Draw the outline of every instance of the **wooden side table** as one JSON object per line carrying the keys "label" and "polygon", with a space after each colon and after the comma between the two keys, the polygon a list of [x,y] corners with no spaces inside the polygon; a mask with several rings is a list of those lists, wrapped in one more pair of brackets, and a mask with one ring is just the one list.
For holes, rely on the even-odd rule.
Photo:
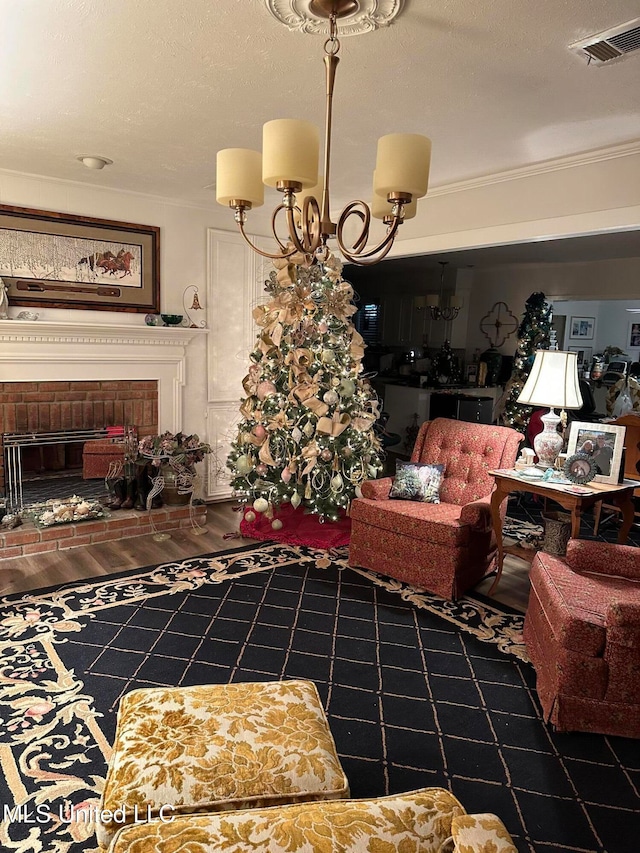
{"label": "wooden side table", "polygon": [[489,472],[495,477],[495,486],[490,502],[493,528],[497,544],[496,567],[496,576],[488,594],[492,595],[497,587],[502,573],[504,554],[512,554],[530,562],[536,552],[517,546],[504,546],[500,508],[503,501],[511,492],[524,492],[538,495],[555,501],[571,513],[571,538],[579,538],[581,512],[606,499],[607,503],[612,503],[620,509],[623,519],[618,536],[618,544],[625,544],[634,518],[633,490],[639,483],[626,480],[621,484],[614,485],[591,482],[582,488],[584,492],[570,491],[570,487],[546,482],[523,480],[514,469],[501,469]]}

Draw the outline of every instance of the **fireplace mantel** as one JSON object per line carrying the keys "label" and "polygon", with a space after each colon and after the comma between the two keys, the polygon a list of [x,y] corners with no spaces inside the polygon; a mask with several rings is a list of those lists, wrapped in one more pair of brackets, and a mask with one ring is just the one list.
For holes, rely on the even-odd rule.
{"label": "fireplace mantel", "polygon": [[52,341],[57,344],[68,343],[93,343],[105,341],[114,341],[136,345],[171,346],[178,344],[186,346],[195,336],[208,333],[208,329],[192,328],[187,327],[139,326],[106,323],[89,325],[80,323],[48,321],[1,320],[0,325],[0,341]]}
{"label": "fireplace mantel", "polygon": [[185,383],[186,348],[196,337],[207,334],[208,330],[199,328],[138,326],[108,323],[86,324],[68,322],[0,320],[0,382],[119,380],[154,380],[158,382],[158,411],[159,429],[174,432],[182,428],[182,389]]}

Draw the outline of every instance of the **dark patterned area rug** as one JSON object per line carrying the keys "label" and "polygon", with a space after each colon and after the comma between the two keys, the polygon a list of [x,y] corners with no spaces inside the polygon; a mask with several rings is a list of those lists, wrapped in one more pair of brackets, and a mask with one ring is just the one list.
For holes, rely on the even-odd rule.
{"label": "dark patterned area rug", "polygon": [[521,641],[522,616],[475,596],[454,604],[390,580],[347,568],[345,550],[329,554],[300,547],[266,544],[182,561],[3,600],[0,606],[0,763],[3,773],[0,783],[0,849],[22,853],[76,853],[97,850],[92,824],[74,820],[74,810],[96,807],[103,784],[120,696],[136,687],[309,677],[317,683],[354,797],[372,796],[438,785],[451,789],[469,812],[494,811],[504,820],[520,852],[630,853],[640,835],[640,744],[636,741],[581,734],[557,735],[542,722],[534,688],[534,674]]}

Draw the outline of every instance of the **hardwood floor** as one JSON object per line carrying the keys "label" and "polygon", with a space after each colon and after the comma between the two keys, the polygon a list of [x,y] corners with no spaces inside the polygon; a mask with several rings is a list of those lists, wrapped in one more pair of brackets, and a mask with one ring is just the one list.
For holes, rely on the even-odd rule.
{"label": "hardwood floor", "polygon": [[[150,535],[99,543],[66,550],[0,560],[0,594],[5,595],[28,591],[157,564],[171,560],[213,553],[250,544],[257,540],[245,539],[224,539],[225,534],[237,532],[240,515],[232,510],[234,505],[231,501],[211,504],[207,507],[206,533],[197,537],[189,529],[172,531],[170,539],[156,543]],[[515,558],[507,557],[502,577],[494,600],[523,611],[526,607],[529,593],[528,565]],[[485,594],[492,583],[492,577],[482,582],[477,589]]]}

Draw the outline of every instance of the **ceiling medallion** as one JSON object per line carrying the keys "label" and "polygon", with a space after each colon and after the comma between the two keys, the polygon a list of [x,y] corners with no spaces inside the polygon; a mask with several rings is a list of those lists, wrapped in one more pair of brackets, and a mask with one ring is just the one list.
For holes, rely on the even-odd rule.
{"label": "ceiling medallion", "polygon": [[[379,28],[388,26],[401,12],[405,0],[339,0],[345,8],[339,26],[339,35],[344,36],[357,35],[373,31]],[[329,31],[329,22],[322,10],[322,0],[265,0],[266,5],[272,15],[291,30],[318,35],[327,35]]]}

